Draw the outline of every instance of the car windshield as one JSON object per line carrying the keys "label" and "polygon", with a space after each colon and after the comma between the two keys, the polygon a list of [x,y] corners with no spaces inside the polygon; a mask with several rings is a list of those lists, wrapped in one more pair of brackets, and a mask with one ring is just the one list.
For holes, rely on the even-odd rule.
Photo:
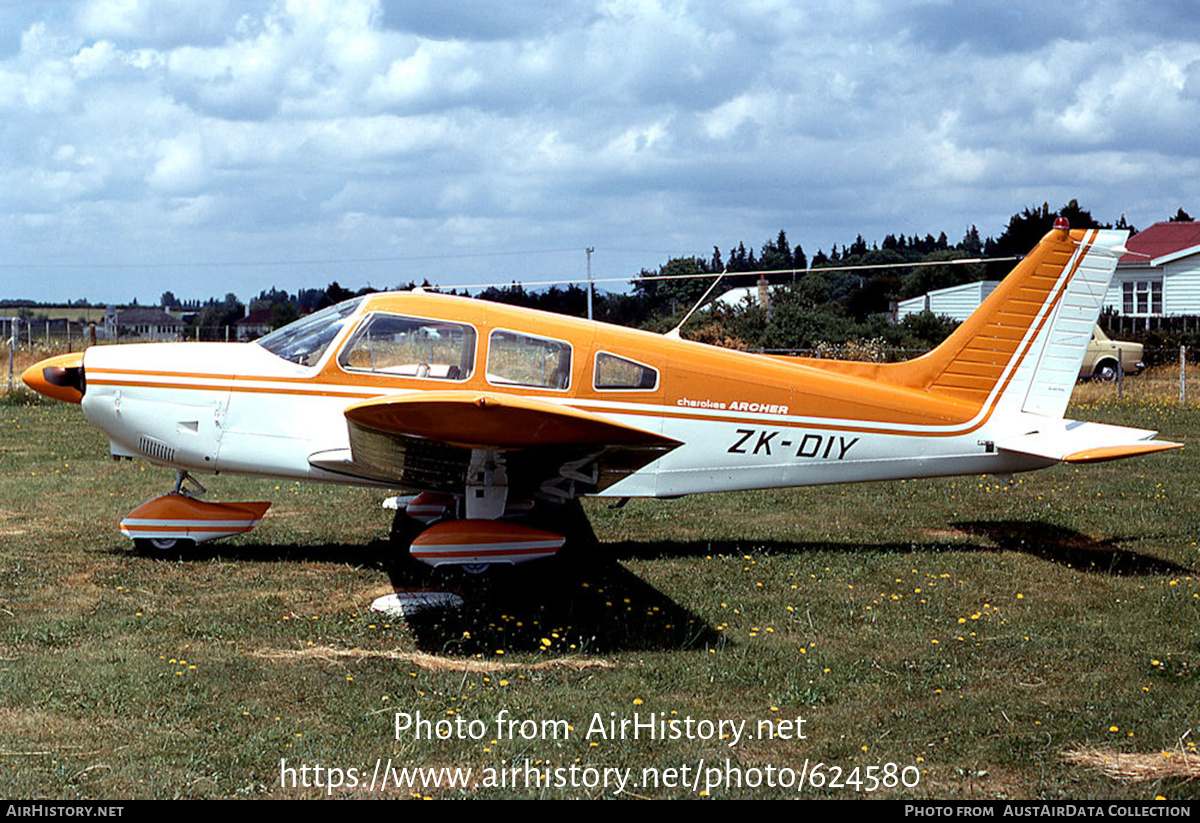
{"label": "car windshield", "polygon": [[258,339],[256,343],[276,355],[291,362],[309,366],[316,365],[330,344],[344,328],[348,318],[356,312],[363,298],[359,297],[326,308],[291,323]]}

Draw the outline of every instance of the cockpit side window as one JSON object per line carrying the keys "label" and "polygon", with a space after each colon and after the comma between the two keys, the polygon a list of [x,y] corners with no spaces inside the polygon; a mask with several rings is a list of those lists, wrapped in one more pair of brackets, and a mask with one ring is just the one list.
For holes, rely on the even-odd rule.
{"label": "cockpit side window", "polygon": [[258,339],[256,343],[276,355],[291,362],[306,366],[316,366],[328,347],[344,328],[346,322],[357,310],[363,298],[359,297],[336,304],[299,319]]}
{"label": "cockpit side window", "polygon": [[570,386],[572,347],[568,342],[498,329],[491,332],[487,362],[487,380],[494,385],[506,385],[565,390]]}
{"label": "cockpit side window", "polygon": [[606,352],[598,352],[595,359],[594,377],[593,384],[596,390],[654,390],[658,385],[658,371],[635,361]]}
{"label": "cockpit side window", "polygon": [[386,375],[446,380],[466,380],[473,374],[476,348],[476,332],[471,326],[445,321],[376,312],[367,318],[339,354],[338,362],[344,369]]}

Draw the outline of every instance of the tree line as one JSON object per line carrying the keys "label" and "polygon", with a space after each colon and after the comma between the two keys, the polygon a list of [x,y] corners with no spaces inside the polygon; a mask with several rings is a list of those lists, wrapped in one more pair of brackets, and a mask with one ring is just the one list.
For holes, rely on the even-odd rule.
{"label": "tree line", "polygon": [[[869,244],[860,233],[848,244],[836,244],[809,257],[800,244],[791,245],[785,229],[755,248],[742,241],[724,251],[714,244],[711,254],[671,258],[653,270],[643,269],[633,279],[628,293],[600,292],[593,295],[593,315],[597,320],[662,332],[670,329],[701,300],[718,275],[724,273],[703,307],[682,331],[684,337],[744,349],[811,349],[865,339],[881,347],[925,350],[945,338],[956,324],[947,318],[915,314],[899,324],[892,322],[890,309],[897,301],[973,281],[1002,278],[1013,267],[1012,259],[1030,251],[1061,215],[1075,228],[1115,228],[1136,231],[1123,216],[1104,224],[1073,199],[1055,211],[1046,203],[1012,214],[1000,235],[983,237],[975,224],[966,229],[961,239],[952,243],[945,233],[891,234]],[[587,316],[587,291],[577,284],[531,291],[515,283],[478,292],[476,298],[580,317]],[[251,300],[250,310],[269,309],[272,327],[278,327],[305,313],[375,289],[352,291],[335,282],[323,289],[306,289],[293,294],[271,288]],[[225,301],[211,301],[201,311],[203,325],[218,325],[241,318],[244,307],[228,294]],[[730,304],[715,299],[731,289],[756,284],[762,277],[771,287],[769,308],[752,299]],[[1181,207],[1171,221],[1193,220]],[[854,269],[865,266],[884,266],[888,268]],[[416,287],[412,281],[397,288]]]}

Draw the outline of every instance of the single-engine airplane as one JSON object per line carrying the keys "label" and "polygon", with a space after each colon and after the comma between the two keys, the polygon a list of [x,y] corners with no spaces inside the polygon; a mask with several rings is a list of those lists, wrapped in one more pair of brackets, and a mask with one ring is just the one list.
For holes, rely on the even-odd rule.
{"label": "single-engine airplane", "polygon": [[163,343],[98,346],[39,362],[22,375],[37,392],[81,405],[85,418],[108,434],[114,458],[138,458],[177,470],[176,489],[133,510],[120,529],[140,545],[163,549],[248,531],[261,519],[269,503],[217,503],[200,501],[192,473],[234,473],[395,488],[415,493],[398,514],[410,524],[411,556],[434,566],[483,567],[553,556],[566,541],[541,516],[580,496],[669,498],[693,493],[968,474],[1010,474],[1057,464],[1104,461],[1175,448],[1181,444],[1152,440],[1153,431],[1062,419],[1127,232],[1071,229],[1061,220],[950,338],[921,358],[892,364],[770,356],[729,350],[644,331],[421,290],[363,296],[323,309],[250,343]]}

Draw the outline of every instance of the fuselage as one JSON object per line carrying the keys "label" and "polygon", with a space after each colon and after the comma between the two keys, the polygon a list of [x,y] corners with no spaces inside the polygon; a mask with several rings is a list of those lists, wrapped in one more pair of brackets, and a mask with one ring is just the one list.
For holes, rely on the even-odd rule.
{"label": "fuselage", "polygon": [[552,556],[568,537],[539,527],[562,516],[554,504],[589,495],[671,497],[695,493],[981,473],[1006,474],[1067,462],[1099,462],[1178,448],[1180,444],[1153,440],[1153,431],[1063,419],[1084,351],[1125,238],[1124,231],[1075,231],[1060,222],[946,341],[915,360],[889,364],[773,357],[719,348],[661,335],[472,299],[416,291],[359,297],[321,310],[247,344],[186,343],[102,346],[40,362],[22,374],[26,384],[49,397],[82,404],[85,417],[108,434],[113,453],[178,469],[175,491],[140,505],[122,521],[122,532],[155,550],[254,529],[269,502],[201,502],[185,485],[191,472],[226,472],[387,487],[416,492],[398,510],[392,533],[423,563],[471,568]]}
{"label": "fuselage", "polygon": [[83,359],[87,387],[81,403],[86,418],[109,436],[113,453],[195,472],[228,472],[320,481],[368,483],[311,465],[309,455],[349,447],[344,409],[362,400],[425,391],[487,392],[532,398],[570,407],[679,441],[683,444],[602,492],[610,496],[672,496],[702,492],[976,473],[1008,473],[1047,466],[1053,460],[997,451],[992,444],[1045,423],[1037,416],[1009,410],[999,414],[1001,387],[980,403],[842,372],[820,361],[786,360],[719,348],[630,329],[465,298],[410,292],[367,296],[332,320],[319,347],[265,338],[263,343],[165,343],[91,347]]}

